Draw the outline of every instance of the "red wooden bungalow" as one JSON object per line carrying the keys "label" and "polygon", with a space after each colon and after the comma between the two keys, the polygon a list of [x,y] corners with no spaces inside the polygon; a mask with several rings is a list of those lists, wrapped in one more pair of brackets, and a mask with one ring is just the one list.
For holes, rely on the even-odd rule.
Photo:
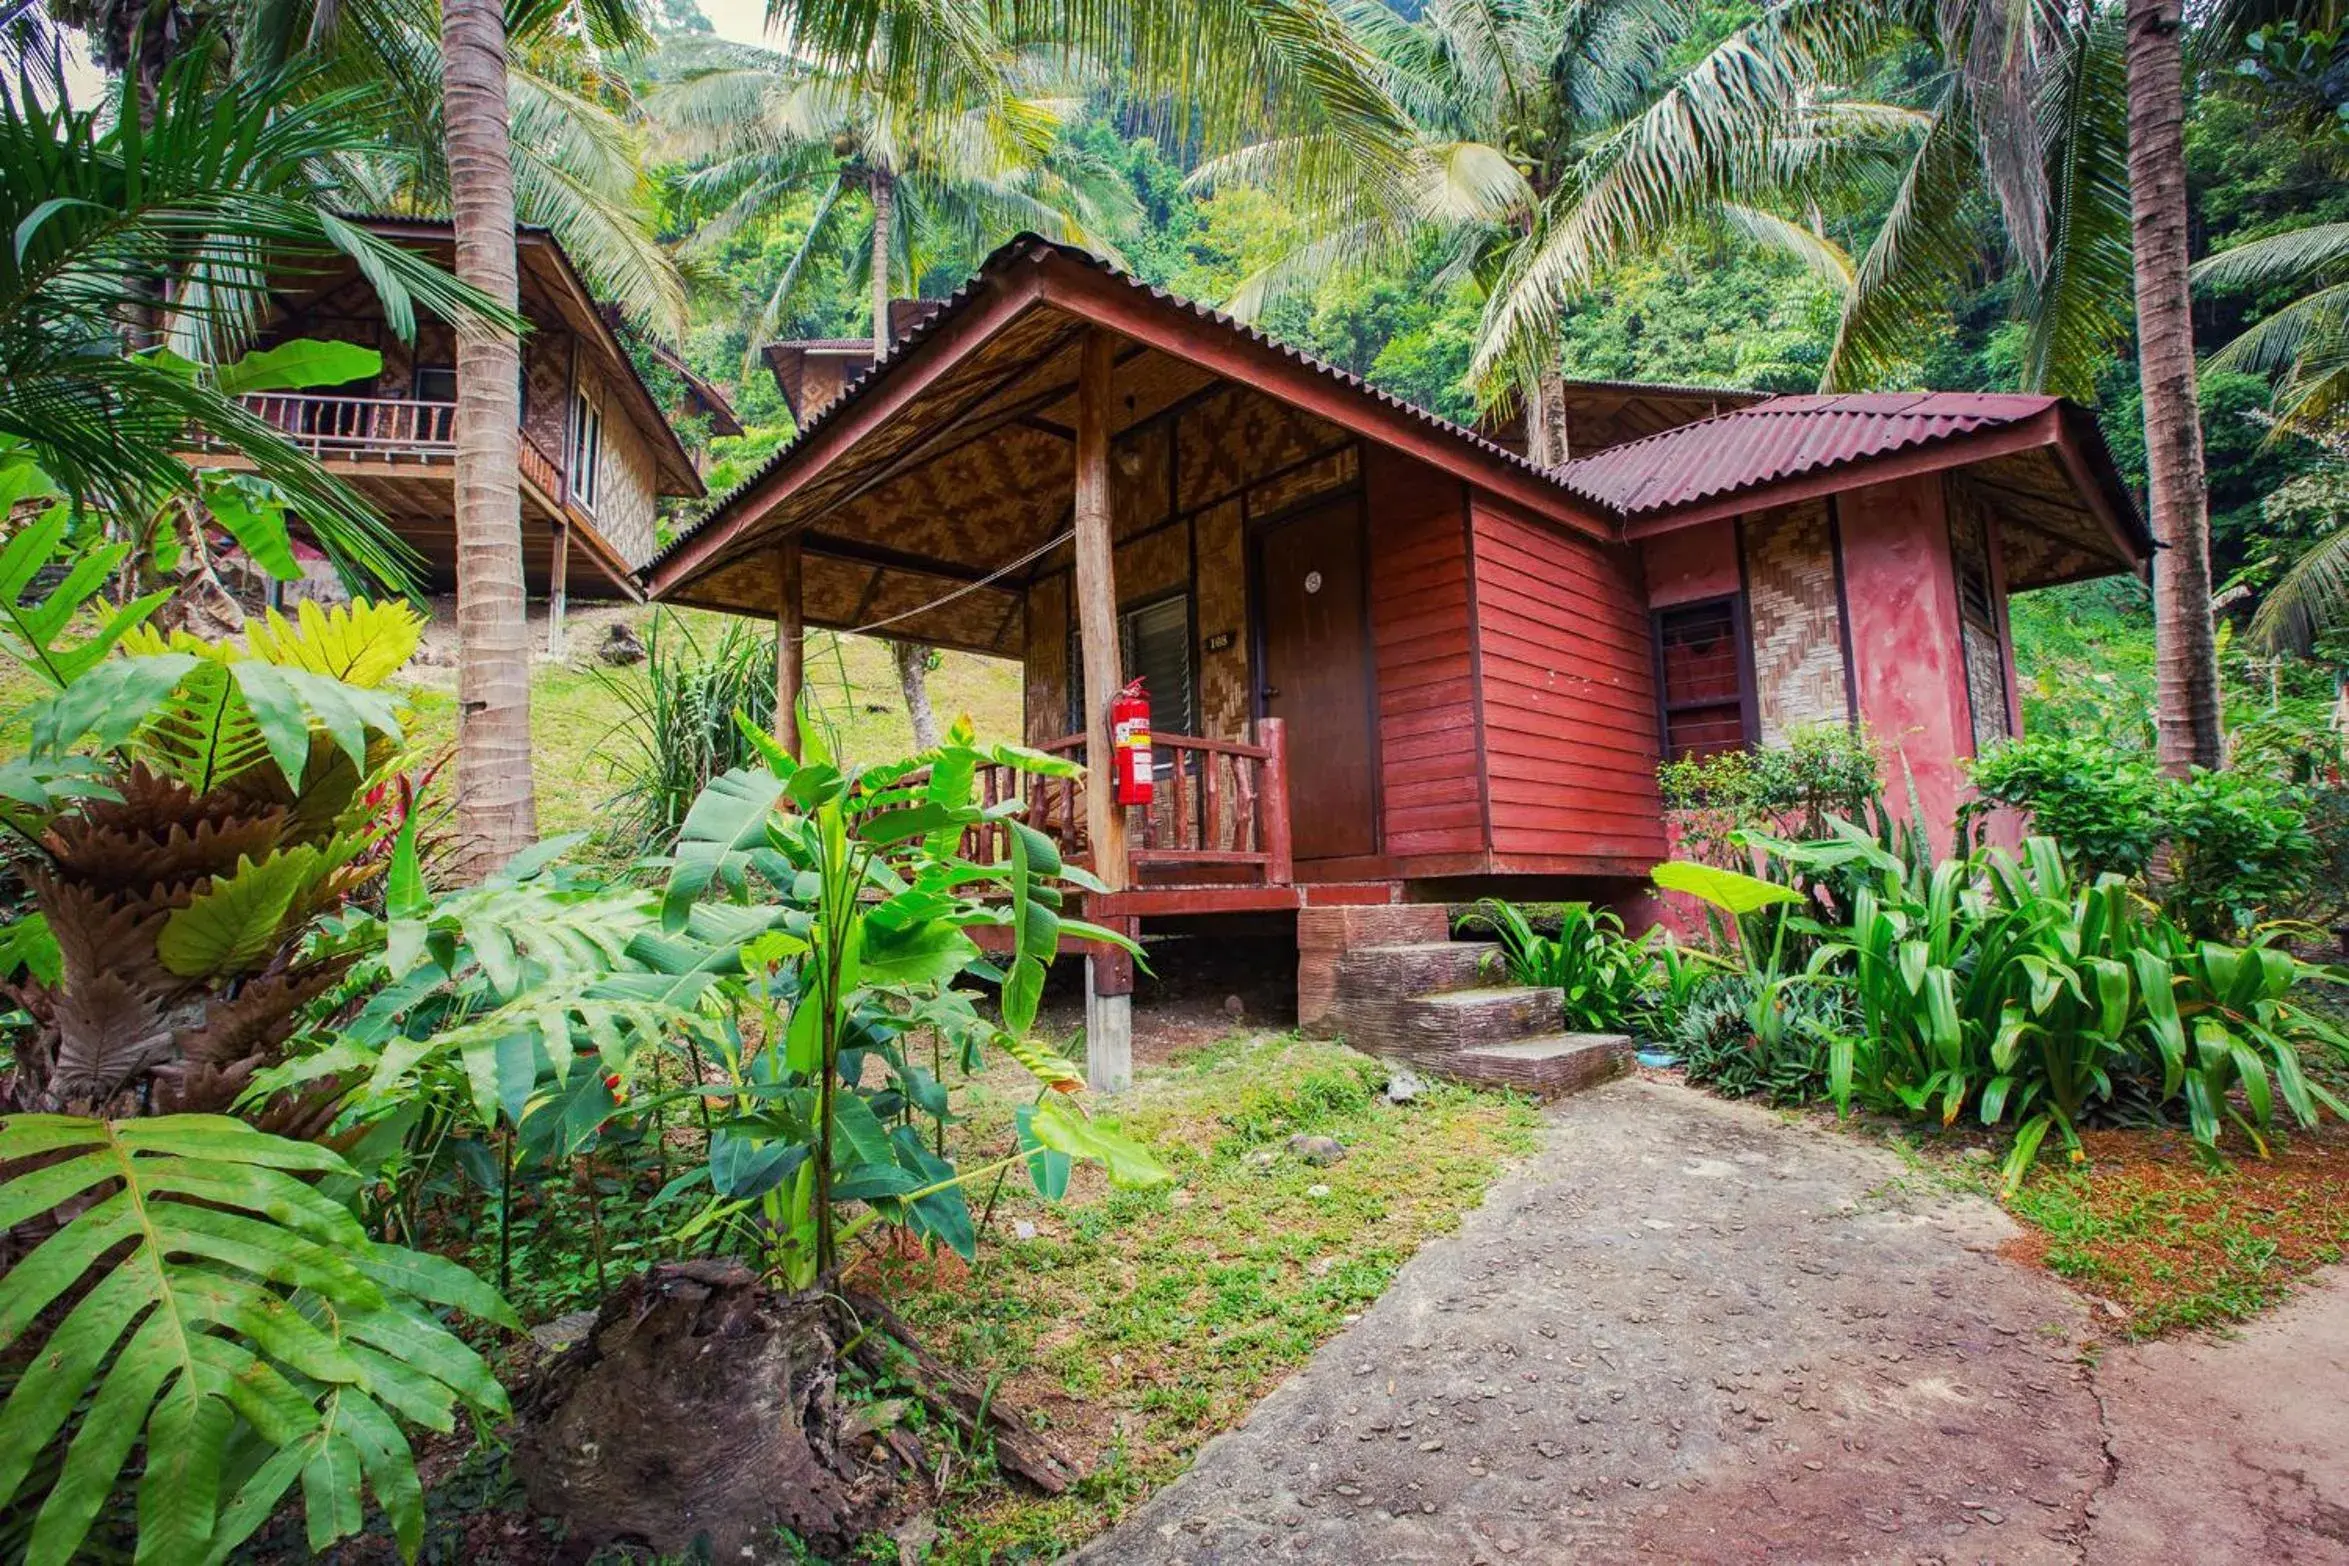
{"label": "red wooden bungalow", "polygon": [[[1111,922],[1296,910],[1306,1019],[1327,1003],[1337,947],[1425,922],[1400,910],[1480,894],[1626,896],[1667,849],[1654,772],[1661,756],[1769,741],[1804,720],[1863,718],[1914,775],[1928,819],[1946,824],[1966,756],[2017,721],[2004,599],[2015,590],[2137,567],[2149,543],[2086,413],[2048,397],[1930,395],[1765,398],[1705,388],[1583,385],[1574,389],[1570,463],[1553,470],[1070,248],[1023,236],[803,421],[803,433],[646,569],[656,599],[778,618],[784,693],[797,693],[802,626],[869,631],[1023,662],[1027,741],[1080,756],[1105,758],[1107,695],[1137,673],[1148,682],[1160,764],[1155,806],[1120,809],[1105,786],[1030,788],[1031,811],[1112,888],[1087,913]],[[1113,996],[1130,980],[1108,959],[1092,964],[1092,993]]]}

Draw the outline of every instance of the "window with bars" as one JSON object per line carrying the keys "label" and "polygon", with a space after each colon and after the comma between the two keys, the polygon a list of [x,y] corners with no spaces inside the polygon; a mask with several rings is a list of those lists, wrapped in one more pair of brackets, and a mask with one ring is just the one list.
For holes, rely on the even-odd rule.
{"label": "window with bars", "polygon": [[[1142,678],[1151,709],[1152,729],[1158,733],[1196,734],[1196,695],[1188,594],[1174,594],[1120,611],[1118,622],[1123,678]],[[1072,619],[1068,641],[1069,691],[1068,731],[1081,733],[1087,726],[1087,696],[1083,686],[1083,659],[1080,632]],[[1169,753],[1161,747],[1156,756],[1161,770],[1169,765]]]}
{"label": "window with bars", "polygon": [[1735,599],[1722,598],[1660,610],[1654,615],[1665,756],[1671,760],[1716,754],[1752,743],[1748,722],[1747,664],[1739,638],[1740,620]]}

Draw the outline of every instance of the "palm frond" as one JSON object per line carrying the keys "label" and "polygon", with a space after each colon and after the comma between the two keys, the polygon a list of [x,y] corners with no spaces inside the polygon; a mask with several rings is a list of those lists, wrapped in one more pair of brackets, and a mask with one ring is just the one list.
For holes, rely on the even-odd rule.
{"label": "palm frond", "polygon": [[2349,519],[2310,548],[2269,588],[2249,626],[2252,638],[2269,651],[2307,653],[2320,632],[2341,625],[2349,615]]}
{"label": "palm frond", "polygon": [[2049,172],[2046,257],[2037,274],[2026,274],[2021,310],[2027,326],[2022,380],[2024,390],[2049,391],[2093,403],[2096,373],[2128,335],[2133,287],[2132,209],[2127,178],[2127,72],[2122,12],[2108,5],[2063,43],[2063,61],[2047,77],[2038,117]]}
{"label": "palm frond", "polygon": [[1855,266],[1849,254],[1831,240],[1798,222],[1758,208],[1730,202],[1722,207],[1723,216],[1732,228],[1762,247],[1777,250],[1793,257],[1818,277],[1842,293],[1854,286]]}

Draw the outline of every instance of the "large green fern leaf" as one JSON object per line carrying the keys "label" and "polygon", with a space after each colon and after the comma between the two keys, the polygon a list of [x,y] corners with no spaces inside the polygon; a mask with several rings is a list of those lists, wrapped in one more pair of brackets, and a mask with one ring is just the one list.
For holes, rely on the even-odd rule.
{"label": "large green fern leaf", "polygon": [[[350,1172],[330,1150],[269,1136],[226,1116],[172,1116],[113,1122],[61,1116],[19,1116],[0,1124],[0,1166],[23,1170],[0,1186],[0,1229],[97,1197],[0,1278],[0,1355],[39,1334],[0,1413],[0,1508],[12,1504],[35,1471],[51,1477],[34,1513],[26,1560],[40,1564],[75,1559],[111,1494],[135,1486],[139,1560],[169,1563],[217,1561],[255,1530],[298,1479],[315,1549],[358,1530],[363,1496],[372,1492],[411,1558],[421,1536],[421,1498],[396,1414],[448,1430],[456,1404],[502,1414],[506,1401],[483,1361],[430,1314],[436,1304],[518,1326],[493,1293],[447,1262],[372,1243],[352,1215],[302,1177]],[[270,1453],[230,1494],[225,1456],[241,1429]],[[136,1481],[127,1476],[134,1450],[144,1448]]]}

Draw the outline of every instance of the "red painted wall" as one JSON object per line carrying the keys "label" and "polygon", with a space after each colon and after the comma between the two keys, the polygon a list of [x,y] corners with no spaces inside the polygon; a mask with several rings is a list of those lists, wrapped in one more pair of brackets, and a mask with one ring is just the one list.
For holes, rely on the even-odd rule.
{"label": "red painted wall", "polygon": [[1965,787],[1963,761],[1973,750],[1957,601],[1940,474],[1929,474],[1847,492],[1838,500],[1853,658],[1862,717],[1885,752],[1888,803],[1904,813],[1911,779],[1936,852],[1949,851],[1953,813]]}
{"label": "red painted wall", "polygon": [[1646,539],[1639,546],[1650,608],[1663,608],[1678,604],[1738,594],[1742,590],[1736,521],[1728,518]]}
{"label": "red painted wall", "polygon": [[1369,509],[1371,614],[1381,766],[1382,851],[1391,856],[1480,853],[1484,844],[1470,629],[1470,596],[1464,486],[1457,479],[1377,444],[1364,445],[1364,476]]}
{"label": "red painted wall", "polygon": [[1638,562],[1632,551],[1564,532],[1479,492],[1471,498],[1480,695],[1485,734],[1494,867],[1600,874],[1644,871],[1665,853],[1656,778],[1658,749],[1652,649]]}

